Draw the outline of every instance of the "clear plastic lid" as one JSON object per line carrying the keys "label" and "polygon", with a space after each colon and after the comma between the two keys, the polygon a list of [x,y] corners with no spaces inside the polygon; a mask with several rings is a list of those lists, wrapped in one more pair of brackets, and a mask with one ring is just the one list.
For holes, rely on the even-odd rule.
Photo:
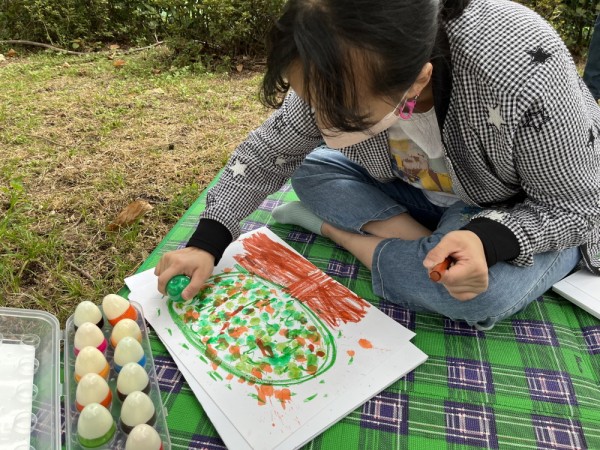
{"label": "clear plastic lid", "polygon": [[32,345],[35,349],[34,372],[33,381],[30,450],[36,450],[61,448],[61,422],[60,405],[62,392],[60,380],[60,344],[61,332],[58,320],[49,313],[41,311],[7,308],[0,308],[0,345]]}

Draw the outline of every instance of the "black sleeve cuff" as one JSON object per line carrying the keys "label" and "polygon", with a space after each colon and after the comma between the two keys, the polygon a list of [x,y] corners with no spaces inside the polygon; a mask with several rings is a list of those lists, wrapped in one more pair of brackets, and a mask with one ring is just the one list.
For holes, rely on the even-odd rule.
{"label": "black sleeve cuff", "polygon": [[490,219],[486,218],[476,218],[471,221],[461,229],[473,232],[479,237],[482,242],[488,267],[490,267],[500,261],[506,261],[514,259],[519,256],[520,248],[517,238],[508,227]]}
{"label": "black sleeve cuff", "polygon": [[225,250],[232,241],[232,236],[229,230],[221,223],[211,219],[201,219],[197,228],[187,243],[186,247],[195,247],[206,251],[213,255],[215,259],[215,266],[219,262]]}

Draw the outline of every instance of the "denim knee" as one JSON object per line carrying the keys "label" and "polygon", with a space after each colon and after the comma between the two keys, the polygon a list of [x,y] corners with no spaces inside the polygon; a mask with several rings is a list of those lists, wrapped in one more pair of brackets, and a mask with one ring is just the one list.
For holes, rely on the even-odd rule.
{"label": "denim knee", "polygon": [[377,247],[374,254],[372,269],[373,290],[379,296],[389,301],[416,312],[431,312],[440,314],[456,321],[463,321],[480,329],[490,329],[499,321],[516,313],[528,305],[535,297],[536,292],[514,284],[509,287],[503,276],[501,280],[491,273],[489,287],[487,291],[468,301],[460,301],[451,296],[443,285],[430,280],[427,271],[422,264],[425,255],[437,241],[437,235],[418,241],[402,241],[395,239],[384,240]]}

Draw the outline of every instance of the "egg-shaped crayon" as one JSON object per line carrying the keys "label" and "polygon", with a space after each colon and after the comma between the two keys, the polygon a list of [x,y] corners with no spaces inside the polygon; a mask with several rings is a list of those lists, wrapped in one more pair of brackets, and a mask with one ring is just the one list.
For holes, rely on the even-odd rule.
{"label": "egg-shaped crayon", "polygon": [[136,339],[129,336],[123,337],[115,348],[114,357],[114,367],[118,374],[124,365],[131,362],[138,363],[141,367],[145,366],[146,358],[144,351],[140,343]]}
{"label": "egg-shaped crayon", "polygon": [[156,419],[156,413],[154,405],[152,401],[148,395],[139,391],[135,391],[128,395],[123,404],[121,409],[120,424],[121,428],[125,433],[129,434],[136,425],[143,424],[153,425]]}
{"label": "egg-shaped crayon", "polygon": [[116,426],[114,421],[109,411],[103,406],[97,403],[91,403],[82,410],[77,423],[77,432],[80,444],[85,447],[91,448],[95,448],[103,446],[109,443],[115,434]]}
{"label": "egg-shaped crayon", "polygon": [[134,320],[125,318],[119,321],[114,327],[112,331],[110,339],[113,347],[116,347],[119,341],[124,337],[129,336],[135,338],[139,342],[141,342],[142,338],[141,330],[138,324]]}
{"label": "egg-shaped crayon", "polygon": [[167,282],[166,288],[166,292],[169,298],[174,301],[181,301],[182,299],[181,295],[183,291],[190,283],[190,278],[184,275],[176,275]]}
{"label": "egg-shaped crayon", "polygon": [[120,400],[124,401],[127,396],[133,392],[137,391],[141,391],[148,394],[150,389],[149,377],[145,369],[137,363],[132,362],[124,365],[120,371],[117,380],[117,394]]}
{"label": "egg-shaped crayon", "polygon": [[145,424],[141,424],[134,427],[127,438],[125,450],[163,450],[163,444],[159,434],[152,426]]}
{"label": "egg-shaped crayon", "polygon": [[108,344],[101,330],[94,324],[90,322],[86,322],[81,324],[75,333],[74,340],[74,352],[76,356],[84,347],[91,346],[96,348],[103,353],[105,352]]}
{"label": "egg-shaped crayon", "polygon": [[102,328],[104,324],[104,320],[101,312],[99,307],[90,301],[86,301],[79,303],[75,310],[73,319],[75,330],[83,324],[83,323],[90,322],[96,325],[100,328]]}
{"label": "egg-shaped crayon", "polygon": [[137,312],[128,300],[116,294],[110,294],[104,297],[102,304],[103,311],[106,317],[112,326],[114,326],[121,320],[125,318],[136,320],[137,318]]}
{"label": "egg-shaped crayon", "polygon": [[78,411],[82,411],[87,404],[98,403],[107,408],[110,407],[112,400],[112,393],[108,385],[106,380],[96,373],[88,373],[82,377],[77,386],[76,393],[76,398],[75,405]]}
{"label": "egg-shaped crayon", "polygon": [[107,380],[110,372],[110,368],[104,355],[95,347],[88,346],[81,349],[75,360],[75,379],[78,383],[83,376],[89,373],[95,373]]}

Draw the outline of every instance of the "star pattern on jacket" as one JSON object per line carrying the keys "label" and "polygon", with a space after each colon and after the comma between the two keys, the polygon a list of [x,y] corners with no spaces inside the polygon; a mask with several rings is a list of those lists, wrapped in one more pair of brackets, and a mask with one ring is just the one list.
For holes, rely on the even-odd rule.
{"label": "star pattern on jacket", "polygon": [[545,63],[548,59],[552,57],[552,54],[546,52],[540,47],[542,46],[538,46],[535,51],[530,50],[526,52],[531,56],[531,58],[530,63],[537,64],[541,64]]}
{"label": "star pattern on jacket", "polygon": [[286,159],[280,156],[278,157],[277,157],[275,161],[275,165],[280,166],[284,165],[287,161]]}
{"label": "star pattern on jacket", "polygon": [[501,125],[506,124],[500,112],[500,105],[495,106],[497,107],[493,107],[487,106],[488,112],[488,123],[493,125],[499,130],[501,129]]}
{"label": "star pattern on jacket", "polygon": [[593,147],[596,137],[594,134],[593,127],[590,127],[589,132],[588,146]]}
{"label": "star pattern on jacket", "polygon": [[280,136],[282,133],[282,131],[285,126],[285,122],[282,116],[278,115],[274,120],[272,126],[274,131],[278,133]]}
{"label": "star pattern on jacket", "polygon": [[535,129],[539,133],[544,125],[552,119],[547,115],[546,110],[543,105],[541,108],[535,111],[529,111],[525,113],[524,118],[525,120],[524,127],[529,127]]}
{"label": "star pattern on jacket", "polygon": [[232,170],[233,176],[234,177],[235,177],[239,175],[242,176],[246,176],[245,171],[247,167],[247,164],[243,164],[239,159],[236,159],[235,163],[231,166],[230,167],[231,172]]}

